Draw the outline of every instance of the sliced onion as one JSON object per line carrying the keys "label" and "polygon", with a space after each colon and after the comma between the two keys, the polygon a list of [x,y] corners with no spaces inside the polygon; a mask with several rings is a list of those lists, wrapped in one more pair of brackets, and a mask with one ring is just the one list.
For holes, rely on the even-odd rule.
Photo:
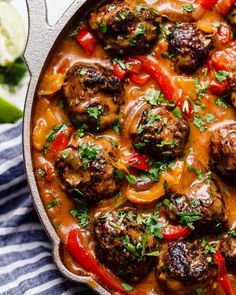
{"label": "sliced onion", "polygon": [[198,4],[193,4],[194,8],[194,12],[187,12],[189,13],[184,12],[183,7],[184,4],[188,4],[186,1],[186,3],[181,1],[171,0],[157,0],[153,5],[160,15],[167,17],[170,21],[175,22],[191,22],[199,20],[202,16],[204,12],[204,9]]}
{"label": "sliced onion", "polygon": [[135,101],[131,101],[126,107],[124,111],[124,119],[125,125],[124,123],[123,133],[124,137],[128,138],[131,134],[135,134],[137,131],[138,125],[141,119],[142,114],[145,110],[149,108],[149,107],[148,103],[142,100],[133,100]]}

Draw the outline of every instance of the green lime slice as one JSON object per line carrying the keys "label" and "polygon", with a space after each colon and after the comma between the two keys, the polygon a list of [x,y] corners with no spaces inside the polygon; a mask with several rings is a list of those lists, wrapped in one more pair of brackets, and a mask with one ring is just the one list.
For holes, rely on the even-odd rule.
{"label": "green lime slice", "polygon": [[8,3],[4,1],[0,1],[0,59],[0,66],[6,66],[10,64],[15,61],[15,59],[22,55],[25,45],[26,40],[24,27],[22,22],[18,14],[14,8]]}
{"label": "green lime slice", "polygon": [[12,123],[16,122],[19,118],[21,118],[23,114],[22,111],[13,105],[11,104],[7,101],[1,98],[0,99],[0,123]]}

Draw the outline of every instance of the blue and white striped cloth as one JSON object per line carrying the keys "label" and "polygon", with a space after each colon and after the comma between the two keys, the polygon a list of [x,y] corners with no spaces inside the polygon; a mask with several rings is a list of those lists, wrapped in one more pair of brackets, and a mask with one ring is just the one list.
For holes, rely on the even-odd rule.
{"label": "blue and white striped cloth", "polygon": [[54,266],[51,255],[51,245],[49,240],[40,223],[32,204],[32,201],[27,186],[22,155],[22,119],[16,125],[8,124],[0,125],[0,295],[31,295],[35,294],[46,295],[51,295],[94,294],[88,288],[76,285],[65,279]]}

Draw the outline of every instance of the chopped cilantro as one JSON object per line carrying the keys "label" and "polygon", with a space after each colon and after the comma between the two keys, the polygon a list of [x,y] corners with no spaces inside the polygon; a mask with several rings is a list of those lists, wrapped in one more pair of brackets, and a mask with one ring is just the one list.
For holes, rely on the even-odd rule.
{"label": "chopped cilantro", "polygon": [[217,249],[213,246],[208,244],[208,245],[205,246],[205,251],[203,251],[207,254],[210,253],[214,253],[212,254],[216,253]]}
{"label": "chopped cilantro", "polygon": [[57,198],[55,199],[51,202],[52,203],[47,204],[47,209],[50,209],[54,207],[59,204],[59,200]]}
{"label": "chopped cilantro", "polygon": [[137,32],[135,37],[138,37],[144,35],[146,32],[146,26],[144,24],[140,23],[137,25]]}
{"label": "chopped cilantro", "polygon": [[99,24],[99,27],[102,33],[106,33],[107,31],[107,25],[106,24],[102,22],[102,23]]}
{"label": "chopped cilantro", "polygon": [[201,170],[197,169],[193,166],[192,165],[188,165],[187,167],[189,171],[194,172],[197,176],[199,179],[200,180],[202,180],[204,178],[204,174]]}
{"label": "chopped cilantro", "polygon": [[201,288],[196,288],[195,291],[196,294],[199,295],[204,295],[204,290]]}
{"label": "chopped cilantro", "polygon": [[196,228],[193,226],[193,222],[197,221],[201,219],[201,214],[198,212],[193,212],[183,211],[185,212],[181,212],[176,215],[180,218],[180,222],[184,225],[188,226],[188,227],[193,230]]}
{"label": "chopped cilantro", "polygon": [[236,237],[236,230],[231,230],[227,232],[227,234],[233,237]]}
{"label": "chopped cilantro", "polygon": [[99,107],[89,107],[87,110],[87,112],[90,118],[94,118],[95,120],[99,120],[100,117],[103,113],[104,115],[104,108],[101,106],[97,106]]}
{"label": "chopped cilantro", "polygon": [[146,227],[146,231],[148,235],[153,235],[155,237],[162,239],[163,237],[161,228],[158,223],[158,212],[155,210],[151,216],[147,217],[147,219],[145,221]]}
{"label": "chopped cilantro", "polygon": [[203,97],[204,97],[205,94],[208,88],[209,82],[207,82],[200,84],[199,80],[196,76],[194,80],[196,92],[197,97],[200,99]]}
{"label": "chopped cilantro", "polygon": [[114,4],[110,5],[108,5],[107,8],[108,12],[110,12],[114,10],[117,6]]}
{"label": "chopped cilantro", "polygon": [[145,254],[146,256],[150,256],[157,257],[161,254],[160,253],[159,251],[155,251],[150,253]]}
{"label": "chopped cilantro", "polygon": [[124,11],[120,13],[120,17],[123,21],[124,20],[128,17],[129,13],[129,11]]}
{"label": "chopped cilantro", "polygon": [[39,169],[38,167],[37,172],[41,177],[45,177],[46,174],[44,170],[40,168]]}
{"label": "chopped cilantro", "polygon": [[125,291],[132,291],[133,289],[134,288],[130,285],[126,283],[122,283],[122,287],[123,287]]}
{"label": "chopped cilantro", "polygon": [[216,73],[216,78],[219,82],[223,82],[228,78],[229,74],[227,71],[221,70]]}
{"label": "chopped cilantro", "polygon": [[113,124],[112,127],[113,131],[119,135],[120,135],[120,131],[121,123],[119,119],[116,119]]}
{"label": "chopped cilantro", "polygon": [[140,12],[142,10],[146,10],[150,9],[146,6],[141,5],[137,5],[136,7],[136,11]]}
{"label": "chopped cilantro", "polygon": [[85,133],[85,132],[88,128],[88,125],[84,123],[85,124],[82,124],[80,128],[77,130],[76,135],[79,137],[83,137]]}
{"label": "chopped cilantro", "polygon": [[182,112],[181,111],[179,107],[178,106],[176,107],[175,108],[172,112],[173,113],[175,117],[182,118],[183,118]]}
{"label": "chopped cilantro", "polygon": [[206,121],[209,125],[211,123],[215,120],[215,116],[209,113],[206,115]]}
{"label": "chopped cilantro", "polygon": [[225,100],[225,97],[218,97],[220,98],[216,98],[215,103],[216,105],[226,108],[227,108],[231,105]]}
{"label": "chopped cilantro", "polygon": [[74,200],[76,203],[76,209],[71,210],[70,212],[71,216],[72,216],[78,219],[80,226],[83,228],[87,227],[89,223],[89,209],[87,203],[78,199],[74,199]]}
{"label": "chopped cilantro", "polygon": [[175,56],[174,55],[168,52],[162,52],[161,55],[162,57],[171,59]]}
{"label": "chopped cilantro", "polygon": [[187,4],[186,4],[181,7],[183,7],[183,11],[186,12],[193,12],[194,10],[193,4],[191,3]]}
{"label": "chopped cilantro", "polygon": [[120,68],[125,71],[126,70],[130,69],[130,66],[123,61],[123,60],[119,58],[115,58],[114,60],[113,58],[113,63],[114,63],[118,65],[119,65]]}
{"label": "chopped cilantro", "polygon": [[143,97],[143,99],[147,101],[152,105],[156,106],[160,104],[165,100],[162,93],[161,94],[160,90],[157,90],[153,88],[152,88],[147,91],[147,92]]}
{"label": "chopped cilantro", "polygon": [[128,174],[128,175],[125,176],[125,177],[129,184],[133,184],[137,182],[137,178],[133,175]]}
{"label": "chopped cilantro", "polygon": [[193,122],[197,128],[198,128],[200,132],[202,132],[206,131],[206,128],[205,123],[201,117],[197,115],[195,115],[194,118]]}

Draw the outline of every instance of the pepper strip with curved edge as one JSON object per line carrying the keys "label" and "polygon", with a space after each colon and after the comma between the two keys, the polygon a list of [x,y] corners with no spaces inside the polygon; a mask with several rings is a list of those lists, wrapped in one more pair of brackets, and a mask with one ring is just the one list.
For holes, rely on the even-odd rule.
{"label": "pepper strip with curved edge", "polygon": [[75,38],[76,40],[81,46],[84,50],[87,55],[89,56],[93,54],[95,50],[97,41],[96,40],[96,39],[91,32],[84,28],[82,28],[79,32],[77,36]]}
{"label": "pepper strip with curved edge", "polygon": [[162,234],[164,239],[170,241],[176,240],[180,238],[184,238],[191,234],[192,230],[190,228],[186,227],[179,226],[175,226],[174,228],[173,226],[174,232],[172,229],[169,231],[168,232],[168,228],[163,229]]}
{"label": "pepper strip with curved edge", "polygon": [[193,111],[193,107],[191,103],[186,99],[184,97],[180,97],[178,90],[175,86],[171,80],[164,71],[162,67],[156,63],[155,63],[148,58],[142,56],[138,56],[137,59],[141,61],[142,61],[145,71],[151,75],[158,84],[160,87],[165,96],[168,100],[172,100],[177,99],[176,104],[176,106],[180,107],[180,111],[181,110],[183,115],[188,118],[191,118],[194,112]]}
{"label": "pepper strip with curved edge", "polygon": [[67,129],[60,133],[53,142],[50,150],[49,155],[54,155],[63,150],[67,147],[71,139],[72,133],[73,133],[73,129],[71,128],[67,128]]}
{"label": "pepper strip with curved edge", "polygon": [[227,272],[225,260],[224,258],[219,251],[214,254],[214,257],[218,265],[219,269],[219,281],[222,288],[226,293],[228,295],[235,295],[234,291],[233,290],[230,282],[227,276]]}
{"label": "pepper strip with curved edge", "polygon": [[135,294],[124,290],[122,283],[119,279],[114,276],[103,266],[87,251],[83,244],[83,238],[80,229],[74,229],[69,232],[67,237],[66,244],[66,248],[80,266],[85,270],[95,275],[99,281],[100,281],[105,285],[111,290],[118,292],[125,295]]}
{"label": "pepper strip with curved edge", "polygon": [[228,14],[232,6],[235,2],[235,0],[219,0],[217,3],[216,8],[220,13],[220,14],[224,16]]}
{"label": "pepper strip with curved edge", "polygon": [[201,6],[206,9],[212,10],[215,6],[216,5],[218,0],[204,0],[200,1]]}
{"label": "pepper strip with curved edge", "polygon": [[145,171],[151,168],[149,164],[147,163],[149,159],[145,156],[138,154],[134,154],[136,155],[131,156],[129,160],[129,165],[134,167],[140,170]]}

